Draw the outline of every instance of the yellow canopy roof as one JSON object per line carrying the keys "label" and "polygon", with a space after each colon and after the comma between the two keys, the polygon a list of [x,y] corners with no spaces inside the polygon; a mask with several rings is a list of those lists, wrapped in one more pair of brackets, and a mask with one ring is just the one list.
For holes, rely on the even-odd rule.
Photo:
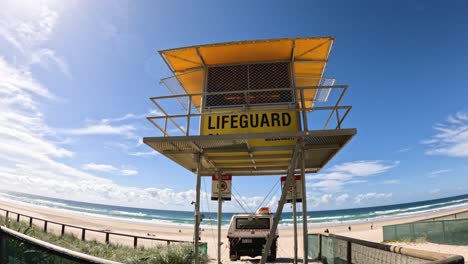
{"label": "yellow canopy roof", "polygon": [[[281,61],[293,61],[293,65],[295,74],[296,87],[313,86],[317,86],[322,78],[329,56],[334,39],[333,37],[315,37],[313,38],[293,38],[231,42],[187,47],[160,51],[161,55],[175,75],[186,92],[191,94],[196,93],[201,93],[203,89],[204,67],[207,66],[231,64],[238,64],[256,62]],[[316,90],[306,90],[305,99],[309,101],[313,100]],[[193,100],[196,106],[199,106],[200,98],[193,97]]]}

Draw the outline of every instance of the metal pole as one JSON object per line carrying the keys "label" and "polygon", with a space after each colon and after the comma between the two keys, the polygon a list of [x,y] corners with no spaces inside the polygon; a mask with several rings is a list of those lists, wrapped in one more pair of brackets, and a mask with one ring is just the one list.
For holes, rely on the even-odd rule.
{"label": "metal pole", "polygon": [[197,167],[196,186],[196,192],[195,211],[195,215],[194,236],[194,250],[195,264],[199,264],[200,263],[199,252],[199,233],[200,211],[200,199],[201,177],[201,161],[200,156],[197,157],[198,163]]}
{"label": "metal pole", "polygon": [[216,174],[218,182],[218,213],[217,217],[218,233],[218,238],[217,257],[217,263],[219,264],[223,263],[221,261],[221,231],[222,211],[222,199],[221,194],[222,196],[221,188],[222,178],[222,174],[218,171]]}
{"label": "metal pole", "polygon": [[294,180],[293,187],[293,201],[292,205],[293,213],[293,222],[294,240],[294,259],[293,263],[296,264],[298,263],[298,254],[297,235],[297,223],[296,204],[296,193],[295,182]]}
{"label": "metal pole", "polygon": [[294,175],[296,164],[298,153],[302,144],[302,140],[298,140],[292,155],[291,162],[288,168],[288,173],[281,195],[280,199],[278,203],[278,207],[273,220],[273,224],[267,239],[262,256],[260,263],[265,264],[270,251],[271,246],[274,238],[276,238],[276,232],[278,224],[280,220],[286,198],[287,191],[292,183],[294,179]]}
{"label": "metal pole", "polygon": [[301,172],[302,194],[302,208],[303,240],[303,263],[306,264],[308,263],[308,229],[307,222],[308,224],[307,207],[306,182],[305,179],[305,161],[304,152],[302,148],[300,157],[301,159]]}

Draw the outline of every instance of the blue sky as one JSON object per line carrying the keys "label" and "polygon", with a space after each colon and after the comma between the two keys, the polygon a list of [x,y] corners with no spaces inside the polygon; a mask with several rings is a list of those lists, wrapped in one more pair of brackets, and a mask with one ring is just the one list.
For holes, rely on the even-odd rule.
{"label": "blue sky", "polygon": [[[327,166],[320,174],[308,176],[309,209],[318,210],[387,204],[428,199],[468,193],[468,78],[466,74],[468,58],[468,20],[466,16],[467,4],[462,1],[294,1],[20,1],[2,1],[0,13],[0,188],[75,200],[142,207],[190,210],[194,192],[195,176],[141,143],[141,137],[156,135],[156,130],[144,119],[155,108],[147,98],[167,93],[158,80],[171,74],[158,54],[157,50],[200,44],[251,39],[309,36],[335,36],[336,40],[325,76],[337,78],[339,83],[351,85],[343,103],[353,105],[353,109],[343,126],[358,128],[358,135]],[[246,203],[253,207],[259,203],[278,179],[265,177],[255,178],[234,178],[234,185]],[[232,202],[224,204],[227,210],[241,210]],[[206,190],[210,192],[210,181],[206,179]]]}

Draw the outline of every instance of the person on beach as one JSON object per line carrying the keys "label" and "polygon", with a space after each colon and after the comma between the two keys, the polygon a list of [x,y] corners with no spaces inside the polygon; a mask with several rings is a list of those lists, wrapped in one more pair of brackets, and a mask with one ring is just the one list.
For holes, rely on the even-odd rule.
{"label": "person on beach", "polygon": [[328,228],[323,232],[325,233],[329,233],[329,229]]}
{"label": "person on beach", "polygon": [[351,231],[351,226],[348,226],[348,230]]}
{"label": "person on beach", "polygon": [[373,222],[371,225],[371,230],[373,230]]}

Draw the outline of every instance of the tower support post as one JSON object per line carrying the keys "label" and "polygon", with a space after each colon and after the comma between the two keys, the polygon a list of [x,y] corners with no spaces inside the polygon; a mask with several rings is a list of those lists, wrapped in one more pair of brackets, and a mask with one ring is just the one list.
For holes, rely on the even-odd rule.
{"label": "tower support post", "polygon": [[216,173],[218,188],[218,203],[217,222],[218,233],[217,242],[217,263],[219,264],[223,263],[221,261],[221,244],[222,246],[221,237],[221,232],[222,212],[222,193],[221,189],[222,177],[222,173],[218,171]]}
{"label": "tower support post", "polygon": [[301,172],[302,194],[302,209],[303,241],[303,263],[306,264],[308,263],[308,227],[307,222],[308,224],[307,207],[307,196],[306,191],[305,170],[305,158],[304,151],[301,151],[300,158],[301,168]]}
{"label": "tower support post", "polygon": [[199,252],[199,245],[200,233],[199,235],[200,229],[199,227],[200,223],[200,200],[201,178],[201,158],[199,154],[197,157],[198,165],[197,165],[196,186],[196,193],[195,210],[195,214],[194,235],[194,256],[195,260],[194,262],[195,264],[199,264],[200,263]]}
{"label": "tower support post", "polygon": [[276,233],[278,224],[281,219],[283,208],[286,201],[287,190],[289,190],[289,188],[294,181],[294,174],[296,166],[298,154],[300,152],[303,140],[299,139],[294,148],[292,156],[291,161],[288,167],[288,174],[286,178],[286,181],[282,189],[280,200],[279,199],[277,210],[273,219],[272,227],[266,241],[260,263],[265,264],[270,251],[271,246],[273,241],[276,237]]}

